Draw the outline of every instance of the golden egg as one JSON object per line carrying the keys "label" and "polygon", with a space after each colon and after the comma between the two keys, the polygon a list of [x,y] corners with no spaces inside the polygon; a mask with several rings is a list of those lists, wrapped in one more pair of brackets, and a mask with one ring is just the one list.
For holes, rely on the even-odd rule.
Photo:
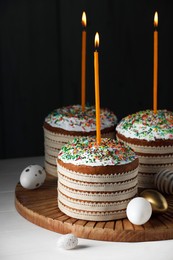
{"label": "golden egg", "polygon": [[145,190],[140,193],[140,196],[144,198],[150,202],[151,204],[153,213],[162,213],[166,212],[168,208],[168,204],[167,201],[163,195],[159,192],[155,190],[149,189]]}

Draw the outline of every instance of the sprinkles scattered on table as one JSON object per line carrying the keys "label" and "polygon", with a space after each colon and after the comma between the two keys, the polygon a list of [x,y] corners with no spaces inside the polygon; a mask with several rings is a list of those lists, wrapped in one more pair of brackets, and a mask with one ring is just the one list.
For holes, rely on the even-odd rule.
{"label": "sprinkles scattered on table", "polygon": [[119,124],[116,129],[118,133],[122,134],[127,137],[141,139],[147,140],[149,141],[159,139],[173,139],[173,112],[165,110],[158,110],[156,114],[151,110],[147,110],[145,111],[141,111],[123,118]]}
{"label": "sprinkles scattered on table", "polygon": [[72,163],[76,165],[100,166],[113,165],[118,165],[125,164],[129,163],[133,161],[137,158],[135,154],[132,149],[128,146],[126,146],[119,142],[113,139],[107,138],[102,138],[101,141],[101,145],[97,146],[95,138],[90,137],[83,137],[81,138],[76,138],[62,147],[58,155],[59,159],[66,163]]}
{"label": "sprinkles scattered on table", "polygon": [[[96,114],[95,107],[93,106],[87,106],[85,107],[85,111],[82,111],[82,109],[80,105],[71,105],[73,106],[68,106],[56,109],[49,114],[46,118],[45,121],[52,126],[55,127],[61,128],[68,131],[82,131],[87,132],[96,130]],[[105,128],[114,126],[117,122],[117,119],[114,113],[107,109],[101,109],[100,113],[101,125],[101,129],[105,129]]]}

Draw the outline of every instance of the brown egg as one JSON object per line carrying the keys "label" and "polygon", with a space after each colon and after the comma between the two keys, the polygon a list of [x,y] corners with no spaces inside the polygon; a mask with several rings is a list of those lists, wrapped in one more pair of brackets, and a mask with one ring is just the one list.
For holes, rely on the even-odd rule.
{"label": "brown egg", "polygon": [[163,195],[159,192],[155,190],[149,189],[145,190],[140,193],[140,196],[144,198],[150,202],[151,204],[153,213],[162,213],[166,212],[168,208],[168,204],[167,201]]}

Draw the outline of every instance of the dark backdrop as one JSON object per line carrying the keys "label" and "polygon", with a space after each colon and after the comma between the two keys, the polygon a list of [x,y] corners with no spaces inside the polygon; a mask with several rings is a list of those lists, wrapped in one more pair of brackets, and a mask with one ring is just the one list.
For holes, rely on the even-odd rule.
{"label": "dark backdrop", "polygon": [[0,0],[0,17],[1,21],[0,32],[0,122],[0,157],[3,158],[42,155],[44,153],[43,122],[46,115],[55,108],[65,105],[80,103],[81,49],[81,20],[82,10],[86,11],[88,23],[87,30],[87,102],[94,105],[93,53],[93,49],[95,32],[98,31],[100,36],[100,82],[101,106],[110,108],[116,113],[119,120],[125,115],[147,108],[152,109],[153,37],[153,17],[156,9],[159,13],[159,78],[158,107],[173,110],[172,84],[173,78],[173,21],[172,1],[132,0],[96,0],[92,1],[72,0]]}

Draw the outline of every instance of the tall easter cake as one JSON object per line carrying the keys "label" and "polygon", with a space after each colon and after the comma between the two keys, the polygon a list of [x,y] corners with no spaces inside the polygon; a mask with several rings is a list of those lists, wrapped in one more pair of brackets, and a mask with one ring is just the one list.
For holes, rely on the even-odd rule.
{"label": "tall easter cake", "polygon": [[116,128],[117,134],[117,139],[127,144],[135,151],[139,158],[139,169],[138,180],[140,188],[154,188],[154,177],[157,172],[164,169],[169,168],[173,169],[173,112],[165,110],[158,110],[156,114],[151,110],[147,110],[145,111],[141,111],[134,114],[128,116],[122,119]]}
{"label": "tall easter cake", "polygon": [[60,210],[68,216],[80,219],[92,221],[105,221],[124,218],[126,217],[126,208],[128,203],[137,193],[137,177],[139,161],[133,150],[128,146],[122,144],[111,138],[102,138],[100,146],[96,144],[95,138],[91,137],[83,137],[79,138],[76,138],[62,147],[59,153],[57,161],[58,177],[58,205]]}
{"label": "tall easter cake", "polygon": [[[66,143],[71,140],[75,137],[80,136],[93,136],[96,134],[96,130],[95,107],[93,106],[86,106],[84,113],[82,110],[80,105],[75,105],[71,106],[68,106],[56,109],[49,114],[45,119],[44,124],[44,136],[45,158],[45,168],[46,172],[52,175],[57,176],[57,172],[56,159],[60,148]],[[107,109],[101,109],[100,113],[101,125],[101,133],[103,137],[115,138],[115,130],[117,119],[114,113]]]}

